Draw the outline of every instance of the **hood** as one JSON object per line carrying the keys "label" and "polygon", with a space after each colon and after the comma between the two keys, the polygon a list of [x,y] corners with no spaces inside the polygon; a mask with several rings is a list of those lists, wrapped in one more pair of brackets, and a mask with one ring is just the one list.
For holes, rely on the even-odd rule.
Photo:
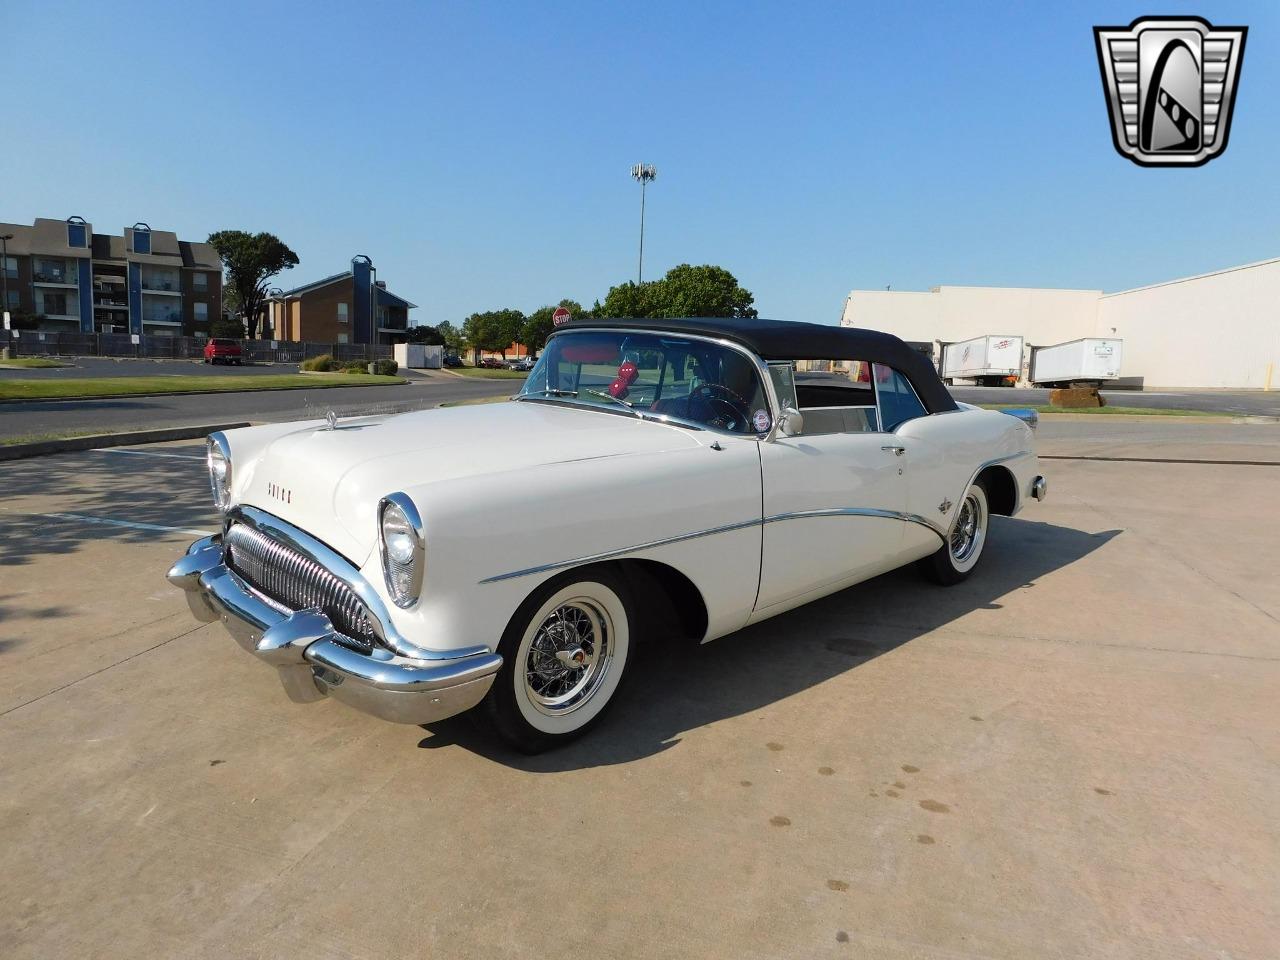
{"label": "hood", "polygon": [[333,431],[312,424],[274,439],[258,456],[235,473],[237,501],[261,508],[310,533],[361,566],[376,544],[376,506],[383,495],[436,482],[483,474],[523,471],[547,464],[654,453],[700,446],[699,434],[689,430],[616,414],[524,400],[409,413],[383,419],[357,419],[339,423]]}

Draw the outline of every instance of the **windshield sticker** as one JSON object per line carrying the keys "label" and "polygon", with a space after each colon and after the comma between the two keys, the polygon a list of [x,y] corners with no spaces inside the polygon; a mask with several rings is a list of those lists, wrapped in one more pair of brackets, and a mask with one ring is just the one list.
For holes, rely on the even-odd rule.
{"label": "windshield sticker", "polygon": [[758,409],[753,415],[753,424],[757,432],[764,433],[770,429],[772,424],[771,418],[767,410],[763,409]]}

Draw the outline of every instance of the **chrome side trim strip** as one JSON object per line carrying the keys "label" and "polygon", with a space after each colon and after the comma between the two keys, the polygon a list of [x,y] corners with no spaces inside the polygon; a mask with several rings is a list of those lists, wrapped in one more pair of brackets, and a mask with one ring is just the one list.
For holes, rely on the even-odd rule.
{"label": "chrome side trim strip", "polygon": [[685,534],[656,540],[615,550],[608,551],[567,560],[554,562],[498,575],[483,579],[478,583],[486,584],[563,569],[595,562],[599,562],[658,547],[755,526],[762,522],[758,519],[751,519]]}
{"label": "chrome side trim strip", "polygon": [[849,516],[877,517],[913,523],[926,527],[945,540],[946,532],[937,524],[922,516],[904,512],[872,508],[840,507],[791,512],[766,517],[764,523],[770,523],[789,520],[816,517]]}
{"label": "chrome side trim strip", "polygon": [[926,527],[945,540],[947,534],[937,525],[922,516],[909,513],[858,507],[821,509],[774,515],[760,520],[744,521],[652,541],[619,549],[541,565],[485,578],[478,583],[486,584],[564,569],[596,562],[600,562],[667,545],[745,528],[761,524],[814,517],[847,516],[877,517],[915,523]]}

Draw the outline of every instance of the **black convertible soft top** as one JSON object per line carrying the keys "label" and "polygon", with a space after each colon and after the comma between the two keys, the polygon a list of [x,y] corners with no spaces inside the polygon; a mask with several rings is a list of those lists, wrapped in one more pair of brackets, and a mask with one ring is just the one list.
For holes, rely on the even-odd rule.
{"label": "black convertible soft top", "polygon": [[757,318],[580,318],[560,327],[556,332],[580,329],[626,329],[678,333],[727,339],[742,345],[767,360],[859,360],[891,366],[906,375],[926,408],[932,413],[956,409],[956,404],[941,381],[931,361],[897,337],[880,331],[803,322],[794,322]]}

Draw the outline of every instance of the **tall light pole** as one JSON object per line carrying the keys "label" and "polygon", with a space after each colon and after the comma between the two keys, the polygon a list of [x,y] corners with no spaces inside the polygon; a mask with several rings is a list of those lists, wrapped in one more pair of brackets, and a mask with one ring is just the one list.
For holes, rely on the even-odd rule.
{"label": "tall light pole", "polygon": [[642,283],[643,261],[644,224],[645,214],[645,194],[647,183],[656,179],[656,167],[651,164],[640,163],[633,166],[631,172],[632,177],[641,184],[642,191],[638,278],[638,285]]}

